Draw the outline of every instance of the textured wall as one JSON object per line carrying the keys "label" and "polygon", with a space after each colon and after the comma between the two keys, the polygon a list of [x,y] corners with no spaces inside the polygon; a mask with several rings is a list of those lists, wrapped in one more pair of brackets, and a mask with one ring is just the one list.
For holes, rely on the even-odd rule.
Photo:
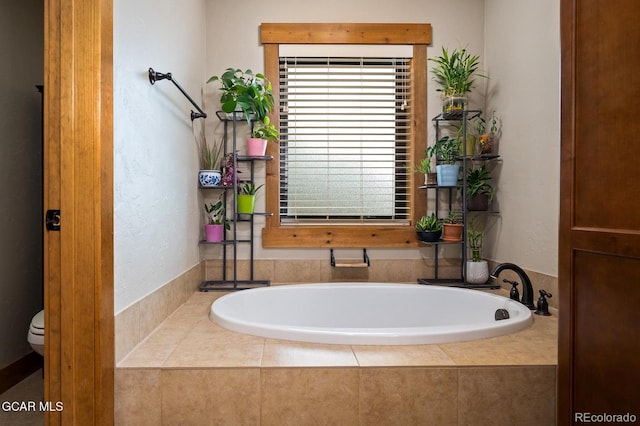
{"label": "textured wall", "polygon": [[161,81],[152,86],[148,81],[148,67],[164,73],[171,72],[181,86],[198,101],[204,78],[205,36],[205,0],[187,0],[178,2],[167,0],[143,0],[134,2],[118,0],[114,3],[114,200],[115,313],[120,311],[200,263],[197,242],[199,236],[201,216],[197,188],[198,157],[189,115],[192,106],[170,81]]}

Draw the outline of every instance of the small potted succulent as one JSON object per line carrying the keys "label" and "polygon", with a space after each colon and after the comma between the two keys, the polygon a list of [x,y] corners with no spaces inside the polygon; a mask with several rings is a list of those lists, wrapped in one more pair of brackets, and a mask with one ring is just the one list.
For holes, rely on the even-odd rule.
{"label": "small potted succulent", "polygon": [[255,197],[257,192],[263,185],[256,186],[254,183],[248,182],[242,185],[239,189],[239,193],[237,196],[237,212],[240,214],[251,214],[254,212],[255,202]]}
{"label": "small potted succulent", "polygon": [[415,226],[418,237],[420,241],[427,242],[435,242],[439,240],[441,236],[442,232],[442,224],[441,220],[436,217],[435,212],[433,212],[428,216],[422,216],[417,222]]}
{"label": "small potted succulent", "polygon": [[205,224],[205,242],[221,242],[224,234],[224,229],[230,230],[230,224],[228,220],[226,220],[223,200],[219,198],[216,203],[205,203],[204,208],[207,218],[207,224]]}
{"label": "small potted succulent", "polygon": [[492,201],[495,193],[494,189],[488,182],[491,178],[491,174],[484,163],[481,167],[467,169],[467,194],[467,209],[471,211],[488,211],[490,201]]}
{"label": "small potted succulent", "polygon": [[442,47],[441,55],[428,59],[436,65],[431,70],[437,83],[440,87],[436,90],[442,93],[443,101],[443,115],[446,118],[467,109],[467,95],[473,87],[475,80],[475,76],[485,77],[477,74],[479,63],[479,55],[472,55],[464,48],[455,49],[450,52],[447,48]]}
{"label": "small potted succulent", "polygon": [[450,211],[448,217],[443,221],[442,226],[442,240],[446,242],[458,242],[462,241],[463,228],[463,224],[459,222],[459,216],[455,211]]}
{"label": "small potted succulent", "polygon": [[427,149],[427,156],[436,156],[436,160],[439,164],[436,165],[437,181],[439,186],[456,186],[458,181],[459,164],[456,164],[459,148],[459,139],[445,136],[438,140],[435,144]]}
{"label": "small potted succulent", "polygon": [[481,257],[481,254],[483,242],[483,232],[475,229],[474,225],[471,225],[467,233],[468,244],[472,254],[471,259],[467,260],[466,265],[466,269],[465,282],[473,284],[483,284],[487,282],[489,278],[488,262]]}

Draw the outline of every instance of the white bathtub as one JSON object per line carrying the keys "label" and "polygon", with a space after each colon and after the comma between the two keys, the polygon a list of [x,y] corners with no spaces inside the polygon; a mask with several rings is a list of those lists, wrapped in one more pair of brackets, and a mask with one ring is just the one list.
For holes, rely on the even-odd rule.
{"label": "white bathtub", "polygon": [[[357,283],[284,285],[246,290],[225,295],[211,304],[210,319],[225,328],[242,333],[271,338],[306,342],[357,345],[398,345],[444,343],[464,341],[499,336],[522,330],[532,323],[531,311],[523,305],[507,298],[486,292],[456,288],[407,284]],[[494,316],[497,309],[506,309],[511,318],[497,321]]]}

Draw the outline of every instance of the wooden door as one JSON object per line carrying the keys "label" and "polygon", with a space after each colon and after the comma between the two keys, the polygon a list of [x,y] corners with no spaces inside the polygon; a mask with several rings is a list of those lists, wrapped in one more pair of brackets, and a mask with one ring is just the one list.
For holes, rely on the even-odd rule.
{"label": "wooden door", "polygon": [[561,202],[559,263],[560,306],[558,424],[580,423],[588,413],[613,415],[630,413],[640,417],[640,401],[637,393],[640,382],[640,190],[640,56],[640,3],[636,0],[561,0],[562,84],[561,119]]}
{"label": "wooden door", "polygon": [[70,425],[113,424],[114,339],[113,332],[113,214],[112,191],[113,172],[112,161],[112,0],[45,0],[45,181],[44,210],[60,210],[60,231],[45,230],[45,400],[51,403],[45,415],[45,424],[56,425],[61,424]]}

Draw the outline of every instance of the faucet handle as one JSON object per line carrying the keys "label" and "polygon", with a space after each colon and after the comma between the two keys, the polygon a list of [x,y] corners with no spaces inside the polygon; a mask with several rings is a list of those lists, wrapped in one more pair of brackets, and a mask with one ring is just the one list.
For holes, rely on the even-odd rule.
{"label": "faucet handle", "polygon": [[520,302],[520,297],[519,292],[517,288],[518,284],[518,282],[506,279],[502,279],[504,283],[507,283],[512,285],[512,287],[510,291],[510,299]]}
{"label": "faucet handle", "polygon": [[537,308],[535,312],[534,313],[538,315],[546,316],[550,316],[548,304],[546,297],[551,298],[553,294],[546,292],[547,291],[541,289],[539,292],[540,296],[537,302]]}

